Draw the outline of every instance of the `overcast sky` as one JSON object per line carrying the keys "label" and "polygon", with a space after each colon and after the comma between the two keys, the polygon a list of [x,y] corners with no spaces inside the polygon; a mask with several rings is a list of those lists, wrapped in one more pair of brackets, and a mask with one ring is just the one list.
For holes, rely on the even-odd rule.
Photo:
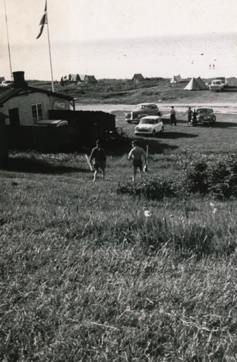
{"label": "overcast sky", "polygon": [[[182,34],[224,32],[237,32],[237,0],[66,0],[48,0],[48,10],[50,37],[51,41],[69,41],[95,39],[154,36],[169,34]],[[39,23],[44,11],[45,0],[5,0],[7,10],[8,26],[10,43],[25,44],[37,42],[47,42],[47,35],[36,40],[39,30]],[[4,0],[0,0],[0,41],[3,45],[7,42],[4,4]]]}

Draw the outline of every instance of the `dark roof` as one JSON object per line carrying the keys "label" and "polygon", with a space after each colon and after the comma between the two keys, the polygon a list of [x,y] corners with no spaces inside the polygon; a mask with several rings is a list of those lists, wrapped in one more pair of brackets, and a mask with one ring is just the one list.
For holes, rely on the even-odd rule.
{"label": "dark roof", "polygon": [[23,94],[36,93],[38,93],[37,92],[46,94],[49,96],[55,96],[59,98],[64,99],[71,101],[74,99],[72,96],[65,95],[63,94],[50,91],[40,88],[34,87],[27,85],[23,87],[15,88],[13,87],[9,89],[1,94],[0,95],[0,104],[2,104],[9,100],[10,99],[21,93]]}

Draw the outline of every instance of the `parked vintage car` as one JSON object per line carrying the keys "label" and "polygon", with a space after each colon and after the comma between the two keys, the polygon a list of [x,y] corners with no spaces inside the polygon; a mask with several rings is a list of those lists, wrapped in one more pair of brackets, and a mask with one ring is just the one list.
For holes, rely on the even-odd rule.
{"label": "parked vintage car", "polygon": [[222,84],[223,82],[224,88],[228,87],[228,82],[226,78],[224,77],[216,77],[216,80],[221,80]]}
{"label": "parked vintage car", "polygon": [[164,125],[160,117],[161,116],[146,116],[141,118],[139,123],[135,128],[135,135],[148,135],[155,136],[159,133],[165,132],[164,131]]}
{"label": "parked vintage car", "polygon": [[205,124],[210,125],[216,122],[216,116],[214,113],[213,109],[211,108],[201,107],[203,108],[197,108],[196,111],[197,115],[196,117],[196,121],[193,121],[193,126],[195,126],[198,124]]}
{"label": "parked vintage car", "polygon": [[223,91],[225,86],[221,79],[217,79],[213,80],[209,86],[209,89],[212,91],[221,91],[219,92]]}
{"label": "parked vintage car", "polygon": [[153,103],[140,103],[142,104],[138,104],[134,109],[134,110],[126,114],[125,119],[126,119],[128,123],[133,123],[138,124],[141,118],[149,115],[160,116],[161,116],[161,112],[160,112],[158,107],[157,104]]}

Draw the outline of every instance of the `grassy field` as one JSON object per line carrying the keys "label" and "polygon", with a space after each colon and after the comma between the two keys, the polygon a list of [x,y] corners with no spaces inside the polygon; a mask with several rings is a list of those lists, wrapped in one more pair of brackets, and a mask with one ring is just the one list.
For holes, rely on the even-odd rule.
{"label": "grassy field", "polygon": [[[170,79],[160,78],[151,78],[137,84],[127,79],[100,79],[97,84],[69,84],[62,87],[59,82],[55,84],[55,91],[61,93],[73,96],[82,104],[104,103],[125,104],[135,104],[143,102],[188,103],[195,101],[197,103],[201,102],[210,103],[219,103],[236,102],[237,82],[237,78],[229,78],[228,81],[229,87],[223,92],[212,92],[208,90],[200,91],[185,91],[184,88],[189,83],[190,78],[181,83],[174,84],[170,84]],[[45,89],[51,90],[51,82],[30,81],[29,84],[37,87],[41,87]],[[206,83],[210,83],[212,79],[203,79]]]}
{"label": "grassy field", "polygon": [[[61,361],[139,361],[143,362],[188,361],[237,361],[236,344],[237,313],[236,302],[236,283],[237,203],[235,198],[220,200],[210,193],[204,195],[188,193],[182,182],[195,162],[199,160],[214,167],[216,163],[223,165],[231,153],[234,160],[237,150],[235,117],[231,115],[219,115],[216,127],[186,127],[184,115],[179,115],[178,127],[172,127],[165,120],[165,133],[162,137],[141,139],[141,146],[149,145],[149,172],[133,186],[131,182],[131,165],[127,159],[134,126],[125,123],[122,112],[117,112],[118,125],[123,126],[130,138],[122,144],[106,150],[108,155],[107,181],[92,182],[93,177],[82,154],[48,154],[11,152],[7,169],[0,171],[1,180],[0,191],[0,269],[1,273],[0,288],[1,301],[0,360],[4,362]],[[167,181],[180,188],[178,194],[161,198],[129,195],[128,190],[143,190],[146,185],[153,186],[158,179],[163,187]]]}

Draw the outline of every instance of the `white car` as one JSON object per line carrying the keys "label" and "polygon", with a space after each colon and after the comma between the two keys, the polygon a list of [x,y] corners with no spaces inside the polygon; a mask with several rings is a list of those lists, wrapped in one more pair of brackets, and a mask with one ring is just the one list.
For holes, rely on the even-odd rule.
{"label": "white car", "polygon": [[165,132],[164,131],[164,125],[162,121],[160,116],[146,116],[141,118],[139,123],[135,128],[135,135],[148,135],[155,136],[159,133]]}
{"label": "white car", "polygon": [[224,90],[224,82],[223,84],[222,80],[218,79],[216,79],[212,81],[209,87],[210,90],[213,91],[220,91],[220,92]]}

